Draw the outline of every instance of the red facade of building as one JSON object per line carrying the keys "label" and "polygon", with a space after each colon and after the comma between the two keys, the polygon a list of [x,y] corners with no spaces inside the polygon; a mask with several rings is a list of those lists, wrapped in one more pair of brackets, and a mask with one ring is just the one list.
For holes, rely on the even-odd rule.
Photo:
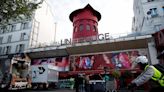
{"label": "red facade of building", "polygon": [[88,4],[88,5],[83,8],[84,9],[79,9],[72,12],[69,17],[70,19],[73,23],[73,36],[72,38],[75,43],[75,41],[78,42],[82,42],[80,41],[85,40],[96,39],[96,37],[98,34],[98,22],[101,18],[101,17],[100,13],[95,10]]}

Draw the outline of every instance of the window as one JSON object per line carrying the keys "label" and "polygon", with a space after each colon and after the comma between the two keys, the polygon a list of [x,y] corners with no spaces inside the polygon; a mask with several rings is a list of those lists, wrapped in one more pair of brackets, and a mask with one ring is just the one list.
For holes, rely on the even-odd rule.
{"label": "window", "polygon": [[148,2],[151,2],[155,0],[153,0],[148,0]]}
{"label": "window", "polygon": [[1,45],[3,41],[3,37],[0,37],[0,43]]}
{"label": "window", "polygon": [[24,47],[25,45],[24,44],[20,44],[20,47],[19,52],[23,52],[24,51]]}
{"label": "window", "polygon": [[22,29],[27,29],[29,24],[27,23],[29,22],[24,22],[26,23],[22,23],[21,26]]}
{"label": "window", "polygon": [[10,43],[12,38],[12,35],[9,35],[8,38],[7,42]]}
{"label": "window", "polygon": [[26,33],[21,33],[20,40],[20,41],[24,40]]}
{"label": "window", "polygon": [[150,9],[147,13],[147,15],[151,15],[151,17],[155,17],[158,16],[157,9],[158,8],[154,8]]}
{"label": "window", "polygon": [[164,14],[164,5],[162,8]]}
{"label": "window", "polygon": [[158,15],[157,12],[157,8],[152,8],[151,12],[152,10],[151,16],[154,17]]}
{"label": "window", "polygon": [[5,26],[4,25],[1,29],[1,33],[3,33],[7,32],[7,27]]}
{"label": "window", "polygon": [[5,26],[4,29],[4,33],[10,32],[9,31],[9,26]]}
{"label": "window", "polygon": [[11,50],[11,46],[7,46],[3,48],[3,54],[9,54]]}
{"label": "window", "polygon": [[95,25],[93,27],[93,31],[97,31],[97,29]]}
{"label": "window", "polygon": [[16,25],[11,25],[11,32],[16,30]]}
{"label": "window", "polygon": [[90,25],[88,23],[86,26],[86,30],[89,31],[90,31]]}
{"label": "window", "polygon": [[7,46],[6,49],[6,54],[9,54],[11,50],[11,46]]}
{"label": "window", "polygon": [[79,28],[81,32],[84,28],[83,25],[84,24],[80,24]]}
{"label": "window", "polygon": [[25,45],[24,44],[20,44],[16,46],[16,53],[20,53],[24,51]]}
{"label": "window", "polygon": [[4,33],[3,32],[3,27],[1,27],[0,30],[0,34]]}

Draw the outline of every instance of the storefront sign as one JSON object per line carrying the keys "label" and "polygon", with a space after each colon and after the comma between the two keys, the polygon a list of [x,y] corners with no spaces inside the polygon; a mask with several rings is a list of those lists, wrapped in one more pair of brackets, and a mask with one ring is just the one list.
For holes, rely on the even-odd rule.
{"label": "storefront sign", "polygon": [[110,33],[107,33],[103,34],[99,34],[96,36],[87,37],[83,38],[79,38],[72,40],[71,38],[69,39],[65,39],[60,41],[60,45],[70,45],[74,43],[87,42],[97,41],[108,40],[111,38],[109,34]]}

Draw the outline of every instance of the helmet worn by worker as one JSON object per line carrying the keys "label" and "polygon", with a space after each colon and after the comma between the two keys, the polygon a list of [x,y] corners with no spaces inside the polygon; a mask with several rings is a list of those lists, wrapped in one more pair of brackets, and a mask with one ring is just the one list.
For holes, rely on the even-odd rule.
{"label": "helmet worn by worker", "polygon": [[148,60],[146,56],[138,56],[135,60],[136,64],[137,63],[147,64],[148,62]]}

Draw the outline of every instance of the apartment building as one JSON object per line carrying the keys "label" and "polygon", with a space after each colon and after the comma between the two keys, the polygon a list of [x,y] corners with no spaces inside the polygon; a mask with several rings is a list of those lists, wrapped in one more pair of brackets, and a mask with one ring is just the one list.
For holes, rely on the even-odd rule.
{"label": "apartment building", "polygon": [[[39,33],[42,32],[49,33],[53,31],[53,29],[55,29],[53,20],[53,16],[51,11],[50,8],[46,2],[43,2],[43,3],[40,8],[36,10],[32,18],[27,20],[15,21],[9,22],[8,24],[0,25],[0,69],[4,72],[3,70],[7,70],[3,67],[8,66],[11,64],[11,60],[12,58],[18,56],[16,57],[21,56],[21,58],[25,58],[24,51],[29,48],[36,46],[39,42]],[[52,38],[52,39],[54,38],[53,35],[49,35],[49,39]],[[42,19],[46,20],[46,22],[45,23]],[[40,17],[42,18],[39,18]],[[47,24],[49,25],[46,25]]]}
{"label": "apartment building", "polygon": [[134,0],[133,6],[134,16],[132,26],[132,32],[142,34],[151,34],[161,30],[164,29],[164,0]]}

